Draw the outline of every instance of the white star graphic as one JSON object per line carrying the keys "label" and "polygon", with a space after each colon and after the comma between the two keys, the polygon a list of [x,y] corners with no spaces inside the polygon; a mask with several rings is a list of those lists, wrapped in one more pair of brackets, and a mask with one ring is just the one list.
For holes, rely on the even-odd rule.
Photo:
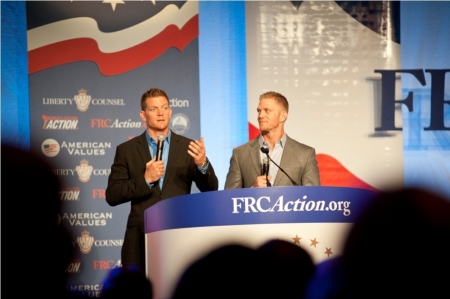
{"label": "white star graphic", "polygon": [[106,3],[109,4],[107,3],[111,4],[113,11],[115,11],[116,5],[119,4],[125,4],[125,2],[121,0],[103,0],[102,3]]}

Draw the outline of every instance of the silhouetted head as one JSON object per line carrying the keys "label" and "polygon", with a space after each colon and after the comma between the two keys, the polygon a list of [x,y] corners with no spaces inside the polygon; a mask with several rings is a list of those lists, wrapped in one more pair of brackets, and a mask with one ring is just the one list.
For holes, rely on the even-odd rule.
{"label": "silhouetted head", "polygon": [[271,292],[272,298],[302,298],[304,294],[307,285],[314,274],[315,266],[309,254],[301,247],[283,240],[271,240],[262,245],[258,250],[262,254],[262,258],[268,280],[267,293]]}
{"label": "silhouetted head", "polygon": [[[52,170],[52,165],[37,154],[13,146],[1,145],[2,196],[3,210],[8,217],[4,227],[10,234],[7,239],[7,243],[12,252],[7,255],[14,265],[11,269],[5,270],[8,276],[20,278],[19,282],[26,287],[19,289],[24,297],[35,296],[37,291],[44,286],[52,290],[54,297],[63,298],[68,296],[65,286],[65,269],[73,254],[73,247],[70,235],[60,226],[57,220],[60,211],[59,190],[60,182]],[[36,273],[29,272],[31,261],[38,261],[45,269],[45,275],[35,275]],[[20,222],[22,229],[18,230],[9,225]]]}
{"label": "silhouetted head", "polygon": [[445,286],[449,275],[442,275],[443,271],[447,271],[450,265],[450,258],[446,251],[449,245],[450,227],[450,201],[428,191],[417,189],[405,189],[381,194],[373,203],[354,226],[345,245],[343,261],[347,276],[347,282],[346,297],[359,297],[369,294],[373,298],[382,296],[397,297],[415,296],[422,294],[432,297],[442,291],[447,292]]}
{"label": "silhouetted head", "polygon": [[112,269],[108,274],[103,283],[102,298],[115,299],[152,299],[153,293],[152,284],[145,274],[139,267],[131,265],[124,265],[121,267]]}
{"label": "silhouetted head", "polygon": [[264,276],[261,260],[257,251],[240,245],[226,245],[215,250],[193,263],[183,274],[174,292],[173,299],[190,298],[202,299],[205,298],[259,298],[263,293],[264,284],[263,280]]}

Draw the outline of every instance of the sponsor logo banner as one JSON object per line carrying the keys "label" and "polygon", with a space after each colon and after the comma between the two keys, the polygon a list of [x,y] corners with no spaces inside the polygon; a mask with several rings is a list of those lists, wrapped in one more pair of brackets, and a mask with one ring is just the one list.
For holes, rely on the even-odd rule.
{"label": "sponsor logo banner", "polygon": [[43,125],[43,129],[46,130],[77,130],[78,128],[78,117],[76,116],[52,116],[42,115],[42,118],[44,122]]}
{"label": "sponsor logo banner", "polygon": [[66,285],[66,288],[69,293],[76,297],[90,298],[95,297],[101,297],[102,294],[103,284],[92,284],[88,285],[84,284],[80,284],[78,285]]}
{"label": "sponsor logo banner", "polygon": [[110,212],[84,212],[72,213],[66,212],[62,215],[61,219],[66,222],[71,226],[107,226],[107,220],[113,219],[113,214]]}
{"label": "sponsor logo banner", "polygon": [[89,231],[85,230],[81,232],[81,236],[77,237],[76,242],[77,243],[81,253],[86,254],[90,253],[93,246],[96,247],[112,247],[116,246],[121,247],[123,244],[123,239],[107,239],[103,240],[99,239],[99,240],[95,239],[90,233]]}
{"label": "sponsor logo banner", "polygon": [[80,201],[80,188],[78,187],[64,187],[59,190],[59,199],[62,201]]}
{"label": "sponsor logo banner", "polygon": [[108,270],[116,268],[122,267],[121,260],[114,260],[110,259],[112,260],[94,260],[93,263],[93,270]]}

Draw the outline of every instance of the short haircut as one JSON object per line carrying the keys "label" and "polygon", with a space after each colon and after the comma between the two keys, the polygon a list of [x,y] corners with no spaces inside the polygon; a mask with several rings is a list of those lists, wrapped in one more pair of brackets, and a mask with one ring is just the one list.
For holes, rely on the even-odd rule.
{"label": "short haircut", "polygon": [[266,92],[260,95],[259,100],[271,98],[273,98],[287,111],[285,112],[289,112],[289,104],[285,96],[277,92],[271,91],[267,92]]}
{"label": "short haircut", "polygon": [[166,98],[169,104],[169,100],[167,95],[166,92],[158,88],[154,87],[152,87],[143,94],[141,98],[141,110],[144,111],[146,110],[146,99],[149,98],[157,97],[162,96]]}

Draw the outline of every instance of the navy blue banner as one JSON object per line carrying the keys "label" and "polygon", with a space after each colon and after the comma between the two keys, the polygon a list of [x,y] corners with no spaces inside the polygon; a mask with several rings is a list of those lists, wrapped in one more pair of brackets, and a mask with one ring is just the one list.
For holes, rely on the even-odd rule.
{"label": "navy blue banner", "polygon": [[31,149],[56,166],[54,172],[61,180],[62,186],[59,192],[62,208],[59,218],[60,224],[71,233],[74,250],[73,258],[67,266],[67,290],[77,295],[100,296],[103,279],[111,268],[121,267],[121,251],[127,219],[130,208],[129,203],[110,208],[105,199],[107,181],[117,145],[143,133],[147,126],[139,116],[141,95],[151,87],[157,87],[166,91],[173,111],[170,127],[176,133],[195,139],[200,139],[199,101],[198,4],[194,2],[131,2],[121,3],[44,1],[27,3],[28,30],[27,35],[29,65]]}
{"label": "navy blue banner", "polygon": [[146,234],[163,230],[194,227],[233,225],[254,224],[287,223],[354,223],[361,213],[378,193],[365,189],[334,187],[299,186],[294,187],[251,188],[216,191],[181,196],[165,200],[146,210],[145,215]]}

